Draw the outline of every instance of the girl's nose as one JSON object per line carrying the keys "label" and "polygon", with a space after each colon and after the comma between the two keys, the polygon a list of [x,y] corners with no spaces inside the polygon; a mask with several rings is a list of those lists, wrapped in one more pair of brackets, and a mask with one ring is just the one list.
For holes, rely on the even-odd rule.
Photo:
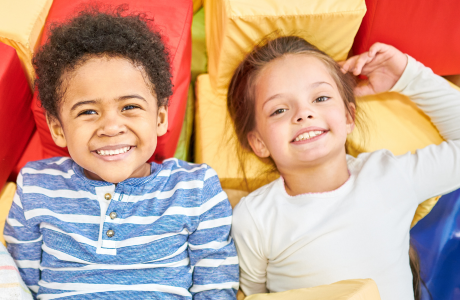
{"label": "girl's nose", "polygon": [[[298,117],[296,121],[296,122],[300,122],[303,121],[304,118],[303,117]],[[313,115],[309,114],[311,115],[307,115],[305,118],[308,119],[312,119],[313,117]]]}
{"label": "girl's nose", "polygon": [[127,129],[121,117],[120,116],[112,115],[107,115],[102,117],[100,121],[100,125],[97,132],[98,136],[108,136],[110,137],[119,135],[125,133]]}

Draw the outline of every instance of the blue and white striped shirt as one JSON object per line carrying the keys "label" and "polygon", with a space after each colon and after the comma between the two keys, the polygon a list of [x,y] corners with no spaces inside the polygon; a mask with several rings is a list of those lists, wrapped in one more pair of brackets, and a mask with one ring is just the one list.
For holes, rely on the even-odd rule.
{"label": "blue and white striped shirt", "polygon": [[239,278],[238,260],[234,244],[229,234],[232,220],[232,211],[226,195],[222,190],[216,172],[208,166],[191,164],[174,159],[169,159],[160,164],[151,163],[151,175],[140,178],[130,178],[116,185],[108,182],[91,180],[85,177],[82,168],[69,158],[54,158],[26,164],[17,180],[17,191],[5,226],[4,237],[8,244],[8,249],[17,264],[24,281],[38,299],[53,299],[70,296],[74,299],[90,299],[101,298],[122,299],[235,299]]}

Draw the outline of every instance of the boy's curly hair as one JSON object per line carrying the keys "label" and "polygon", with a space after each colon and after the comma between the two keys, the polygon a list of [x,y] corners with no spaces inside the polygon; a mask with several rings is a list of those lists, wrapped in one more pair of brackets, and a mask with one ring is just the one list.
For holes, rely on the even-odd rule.
{"label": "boy's curly hair", "polygon": [[151,84],[152,91],[157,96],[158,106],[168,105],[168,100],[172,93],[171,71],[168,52],[159,33],[152,29],[152,20],[147,18],[145,14],[140,13],[136,14],[124,15],[127,6],[119,6],[112,12],[101,12],[99,8],[86,9],[69,21],[64,23],[51,25],[49,37],[47,41],[33,57],[33,63],[37,77],[35,83],[38,93],[38,97],[45,111],[52,117],[59,119],[59,105],[65,93],[65,87],[63,83],[63,74],[72,71],[89,59],[100,56],[119,57],[128,59],[135,65],[142,67]]}

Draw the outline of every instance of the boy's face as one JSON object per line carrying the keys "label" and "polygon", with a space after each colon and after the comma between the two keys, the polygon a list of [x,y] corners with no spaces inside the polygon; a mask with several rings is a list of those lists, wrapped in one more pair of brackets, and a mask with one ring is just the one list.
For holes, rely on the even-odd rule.
{"label": "boy's face", "polygon": [[75,162],[85,169],[86,176],[91,179],[100,180],[116,183],[132,177],[141,177],[150,175],[150,166],[146,163],[153,154],[157,144],[157,137],[166,133],[168,124],[167,119],[167,110],[165,106],[158,107],[156,96],[152,94],[151,89],[147,84],[148,80],[142,69],[134,66],[130,61],[120,58],[113,58],[102,57],[88,59],[84,64],[76,68],[63,82],[64,96],[59,109],[60,121],[53,118],[48,118],[48,124],[55,143],[61,147],[68,147],[70,155]]}

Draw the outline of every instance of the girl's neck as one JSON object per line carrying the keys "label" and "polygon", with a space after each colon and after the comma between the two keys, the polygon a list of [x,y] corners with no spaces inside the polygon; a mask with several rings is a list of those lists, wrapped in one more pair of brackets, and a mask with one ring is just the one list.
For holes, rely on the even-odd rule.
{"label": "girl's neck", "polygon": [[289,195],[294,196],[309,193],[320,193],[332,191],[343,185],[348,179],[350,175],[348,169],[345,153],[333,159],[318,165],[298,168],[288,168],[285,170],[279,170],[282,177],[283,177],[286,191]]}

